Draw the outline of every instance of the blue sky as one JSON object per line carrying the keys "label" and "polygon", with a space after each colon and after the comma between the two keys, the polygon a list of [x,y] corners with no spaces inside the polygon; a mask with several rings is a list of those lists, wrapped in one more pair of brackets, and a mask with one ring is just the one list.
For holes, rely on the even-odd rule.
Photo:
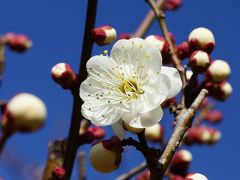
{"label": "blue sky", "polygon": [[[69,122],[70,118],[72,98],[69,92],[63,90],[52,81],[50,74],[51,67],[57,63],[63,61],[70,64],[76,72],[78,68],[79,60],[83,37],[83,33],[87,0],[80,1],[76,0],[69,1],[59,0],[46,0],[36,1],[26,0],[22,1],[16,0],[1,1],[0,22],[0,35],[9,32],[14,32],[27,34],[33,41],[33,48],[25,54],[19,54],[8,51],[6,53],[6,68],[2,85],[0,91],[0,99],[7,99],[19,92],[30,92],[42,98],[46,104],[48,109],[48,116],[46,125],[42,130],[30,135],[16,134],[7,144],[5,154],[12,162],[8,162],[4,156],[0,165],[0,175],[7,180],[16,179],[17,176],[19,180],[30,179],[24,175],[26,171],[32,172],[30,166],[36,167],[44,164],[47,156],[47,145],[50,140],[63,137],[67,135]],[[178,44],[186,39],[192,29],[201,26],[207,27],[213,31],[216,41],[216,47],[212,55],[212,59],[224,59],[231,65],[232,73],[230,80],[234,90],[233,95],[224,103],[217,103],[217,108],[223,111],[224,115],[224,121],[218,127],[222,132],[222,140],[217,144],[213,146],[195,146],[191,149],[194,159],[192,165],[192,171],[197,172],[201,172],[209,177],[210,180],[228,179],[232,179],[236,178],[239,168],[238,166],[240,159],[237,153],[240,151],[240,145],[238,140],[240,121],[238,120],[237,105],[239,98],[239,75],[236,74],[239,70],[239,44],[240,40],[239,9],[240,2],[235,0],[223,1],[211,0],[193,1],[185,0],[182,8],[175,12],[171,12],[167,13],[167,22],[170,30],[174,35]],[[119,1],[103,1],[99,1],[96,26],[108,24],[116,28],[118,33],[127,32],[134,32],[145,15],[148,11],[149,7],[144,1],[136,0],[129,1],[125,0]],[[100,174],[88,166],[88,175],[89,179],[99,178],[112,179],[143,160],[142,156],[135,152],[133,148],[129,148],[124,154],[123,161],[119,169],[111,174]],[[160,34],[160,30],[156,21],[147,34]],[[163,124],[166,124],[166,132],[172,132],[169,123],[171,117],[167,114],[163,120]],[[99,54],[106,49],[110,50],[111,46],[103,47],[94,46],[93,54]],[[80,149],[88,149],[89,146],[85,146]],[[15,158],[18,158],[20,163],[16,163]],[[12,163],[15,169],[9,167]],[[76,179],[75,173],[72,179]]]}

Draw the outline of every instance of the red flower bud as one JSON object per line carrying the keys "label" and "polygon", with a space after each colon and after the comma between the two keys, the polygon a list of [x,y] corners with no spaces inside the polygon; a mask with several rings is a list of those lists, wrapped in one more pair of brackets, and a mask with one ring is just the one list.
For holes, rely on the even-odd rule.
{"label": "red flower bud", "polygon": [[149,180],[150,176],[150,172],[147,170],[145,171],[136,177],[136,180]]}
{"label": "red flower bud", "polygon": [[166,10],[170,10],[170,11],[178,9],[182,4],[182,0],[167,0],[164,5],[164,9]]}
{"label": "red flower bud", "polygon": [[208,144],[211,138],[211,134],[210,133],[206,127],[202,126],[203,127],[193,127],[189,129],[188,130],[185,137],[185,143],[188,144]]}
{"label": "red flower bud", "polygon": [[179,175],[170,175],[169,180],[185,180],[185,178]]}
{"label": "red flower bud", "polygon": [[173,98],[165,100],[162,104],[161,103],[162,108],[166,108],[170,107],[171,104],[176,104],[176,97],[173,97]]}
{"label": "red flower bud", "polygon": [[24,52],[30,48],[32,47],[32,42],[26,35],[20,34],[8,33],[4,36],[4,40],[9,47],[13,50],[19,52]]}
{"label": "red flower bud", "polygon": [[54,81],[60,85],[61,85],[61,87],[65,89],[69,89],[75,85],[77,79],[75,74],[70,66],[71,65],[69,65],[65,63],[59,63],[54,66],[53,67],[51,71],[51,75]]}
{"label": "red flower bud", "polygon": [[154,126],[146,128],[145,131],[145,135],[147,139],[154,142],[158,142],[162,140],[164,135],[164,131],[162,126],[160,126],[162,125],[158,123],[154,125]]}
{"label": "red flower bud", "polygon": [[61,166],[57,166],[53,169],[52,174],[53,178],[54,178],[58,180],[63,180],[63,176],[64,177],[66,173],[64,168]]}
{"label": "red flower bud", "polygon": [[91,132],[93,134],[95,139],[100,139],[104,138],[104,137],[106,133],[104,129],[100,127],[89,127],[87,131]]}
{"label": "red flower bud", "polygon": [[208,121],[213,123],[217,123],[221,121],[223,117],[222,112],[218,110],[212,110],[208,112],[206,117],[206,121],[207,119]]}
{"label": "red flower bud", "polygon": [[121,39],[127,39],[127,40],[132,38],[132,35],[125,33],[121,33],[123,34],[119,35],[118,39],[120,40]]}
{"label": "red flower bud", "polygon": [[181,150],[177,152],[176,153],[174,156],[170,165],[170,169],[171,173],[185,176],[190,164],[192,160],[192,155],[189,151],[185,150]]}
{"label": "red flower bud", "polygon": [[92,30],[92,37],[93,39],[97,44],[102,46],[103,45],[111,44],[116,38],[117,36],[116,31],[113,27],[105,25],[106,26],[103,26],[96,28]]}
{"label": "red flower bud", "polygon": [[180,59],[184,59],[190,56],[190,50],[188,42],[185,41],[183,42],[177,46],[177,54]]}

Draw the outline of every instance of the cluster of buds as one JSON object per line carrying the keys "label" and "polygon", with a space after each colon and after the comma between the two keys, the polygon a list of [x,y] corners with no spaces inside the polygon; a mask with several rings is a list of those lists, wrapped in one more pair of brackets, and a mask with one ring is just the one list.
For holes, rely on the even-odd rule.
{"label": "cluster of buds", "polygon": [[185,139],[185,143],[190,145],[191,144],[213,144],[217,142],[218,142],[221,137],[221,132],[216,129],[208,127],[202,126],[198,127],[194,127],[189,129],[186,134]]}
{"label": "cluster of buds", "polygon": [[192,162],[192,156],[191,152],[190,152],[187,150],[181,150],[177,152],[176,153],[173,158],[169,169],[172,174],[180,175],[185,176],[187,173],[187,171],[191,162]]}
{"label": "cluster of buds", "polygon": [[5,43],[9,46],[11,50],[18,52],[24,52],[30,48],[32,47],[32,42],[26,35],[20,34],[10,33],[6,33],[8,34],[5,34],[3,38]]}
{"label": "cluster of buds", "polygon": [[46,115],[47,113],[45,105],[42,100],[35,96],[31,94],[27,93],[22,93],[17,95],[10,99],[10,100],[7,104],[3,114],[2,121],[2,127],[4,131],[8,134],[12,134],[17,131],[22,132],[29,132],[34,131],[42,127],[45,121]]}
{"label": "cluster of buds", "polygon": [[75,74],[70,65],[69,65],[65,63],[59,63],[54,66],[53,66],[51,71],[51,75],[54,81],[59,84],[62,88],[67,89],[69,89],[73,87],[76,83],[77,82],[77,78]]}
{"label": "cluster of buds", "polygon": [[92,31],[92,37],[95,42],[99,45],[101,46],[105,45],[110,44],[114,41],[116,40],[117,35],[116,31],[113,27],[106,25],[105,26],[97,27],[99,28],[94,28]]}
{"label": "cluster of buds", "polygon": [[79,140],[80,139],[79,145],[88,144],[90,144],[96,140],[98,140],[104,138],[104,137],[106,133],[104,129],[100,127],[98,127],[92,126],[88,128],[87,129],[85,132],[81,133],[80,134]]}
{"label": "cluster of buds", "polygon": [[160,142],[162,141],[164,136],[164,132],[163,128],[161,124],[158,123],[154,125],[154,126],[146,128],[145,131],[145,135],[146,139],[147,139],[153,142]]}
{"label": "cluster of buds", "polygon": [[102,141],[92,145],[89,155],[90,162],[93,167],[98,171],[104,173],[112,172],[113,171],[119,167],[121,160],[121,154],[123,149],[122,148],[120,140],[115,136],[111,138],[112,139]]}

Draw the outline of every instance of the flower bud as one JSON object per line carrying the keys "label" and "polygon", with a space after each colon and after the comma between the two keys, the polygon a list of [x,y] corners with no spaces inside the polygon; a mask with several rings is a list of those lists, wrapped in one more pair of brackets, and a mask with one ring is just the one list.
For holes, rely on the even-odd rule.
{"label": "flower bud", "polygon": [[170,175],[169,180],[185,180],[185,178],[179,175]]}
{"label": "flower bud", "polygon": [[41,100],[37,97],[31,94],[27,93],[22,93],[15,96],[11,99],[10,100],[7,105],[3,116],[2,125],[4,129],[5,130],[10,133],[11,132],[12,133],[16,131],[25,132],[35,131],[43,126],[46,116],[46,109],[45,105],[42,100]]}
{"label": "flower bud", "polygon": [[145,135],[147,139],[154,142],[158,142],[162,140],[164,132],[163,131],[163,126],[162,128],[161,124],[158,123],[153,126],[145,129]]}
{"label": "flower bud", "polygon": [[164,9],[167,10],[171,11],[174,10],[178,9],[182,4],[182,0],[167,0],[164,5]]}
{"label": "flower bud", "polygon": [[212,32],[208,29],[203,27],[200,27],[195,29],[189,34],[188,41],[188,42],[192,50],[203,50],[209,53],[214,49],[215,44],[215,40]]}
{"label": "flower bud", "polygon": [[104,138],[104,137],[106,133],[104,129],[100,127],[89,127],[87,131],[91,132],[93,134],[95,139],[100,139]]}
{"label": "flower bud", "polygon": [[188,42],[185,41],[183,42],[177,46],[177,54],[180,59],[184,59],[190,56],[190,50]]}
{"label": "flower bud", "polygon": [[206,127],[202,126],[203,127],[193,127],[189,129],[188,130],[185,137],[185,143],[188,144],[208,144],[211,138],[211,134],[210,133]]}
{"label": "flower bud", "polygon": [[66,173],[64,168],[61,166],[56,166],[53,171],[52,173],[52,177],[57,180],[62,180]]}
{"label": "flower bud", "polygon": [[223,117],[222,112],[218,110],[212,110],[208,112],[206,116],[206,120],[208,120],[208,121],[213,123],[217,123],[221,121]]}
{"label": "flower bud", "polygon": [[127,39],[127,40],[132,38],[132,35],[125,33],[121,33],[123,34],[120,34],[118,38],[119,40],[122,39]]}
{"label": "flower bud", "polygon": [[207,74],[206,74],[208,79],[214,82],[221,82],[227,80],[231,73],[231,70],[227,62],[222,60],[216,60],[212,62],[208,69]]}
{"label": "flower bud", "polygon": [[164,37],[163,37],[156,35],[151,35],[147,37],[146,36],[145,40],[150,46],[154,46],[154,47],[158,48],[164,58],[165,57],[169,54],[169,46],[167,42]]}
{"label": "flower bud", "polygon": [[209,55],[206,52],[199,50],[195,51],[191,54],[191,55],[189,59],[189,64],[190,66],[193,71],[193,72],[201,74],[202,73],[206,71],[210,64],[210,59]]}
{"label": "flower bud", "polygon": [[171,106],[172,104],[176,104],[176,97],[171,98],[166,100],[161,104],[162,108],[167,108]]}
{"label": "flower bud", "polygon": [[71,88],[76,82],[76,78],[77,79],[75,74],[70,66],[71,65],[69,65],[65,63],[59,63],[54,66],[53,67],[51,71],[51,75],[54,81],[60,85],[61,85],[62,88],[67,89]]}
{"label": "flower bud", "polygon": [[170,168],[171,173],[181,175],[186,175],[186,173],[189,167],[189,165],[192,160],[192,156],[191,152],[190,152],[187,150],[181,150],[177,152],[176,153],[173,158],[171,163]]}
{"label": "flower bud", "polygon": [[96,144],[94,144],[91,148],[89,155],[90,162],[93,167],[98,171],[103,173],[107,173],[113,171],[118,168],[121,161],[121,154],[122,148],[120,144],[120,140],[116,137],[114,137],[108,140],[105,140]]}
{"label": "flower bud", "polygon": [[198,108],[202,109],[206,108],[210,103],[208,98],[205,98],[200,105],[200,107]]}
{"label": "flower bud", "polygon": [[210,131],[211,137],[208,143],[211,144],[217,143],[221,138],[221,132],[219,130],[212,128],[208,128],[209,133]]}
{"label": "flower bud", "polygon": [[193,74],[192,70],[187,70],[186,73],[186,79],[189,81],[191,78]]}
{"label": "flower bud", "polygon": [[20,52],[24,52],[30,48],[32,47],[32,41],[25,35],[21,34],[7,33],[4,37],[4,39],[7,45],[9,45],[10,48],[15,51]]}
{"label": "flower bud", "polygon": [[125,122],[123,124],[124,129],[125,129],[131,132],[136,134],[141,132],[145,129],[143,128],[136,128],[131,126]]}
{"label": "flower bud", "polygon": [[217,84],[209,83],[206,84],[206,87],[209,91],[209,95],[210,95],[216,99],[222,101],[226,100],[232,93],[232,87],[230,83],[226,81],[222,82]]}
{"label": "flower bud", "polygon": [[113,27],[105,25],[106,26],[103,26],[96,28],[92,30],[92,37],[95,42],[99,45],[101,46],[104,45],[110,44],[116,39],[117,35],[116,31]]}
{"label": "flower bud", "polygon": [[185,178],[185,180],[208,180],[207,177],[199,173],[194,173],[192,174],[188,174]]}

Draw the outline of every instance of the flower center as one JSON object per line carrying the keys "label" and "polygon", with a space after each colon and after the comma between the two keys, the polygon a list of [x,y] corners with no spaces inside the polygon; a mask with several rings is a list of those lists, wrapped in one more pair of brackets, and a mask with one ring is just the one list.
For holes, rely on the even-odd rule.
{"label": "flower center", "polygon": [[119,86],[119,90],[126,95],[131,99],[135,99],[139,96],[137,95],[144,94],[144,91],[140,89],[140,88],[137,84],[135,79],[130,79],[122,81],[120,85]]}

